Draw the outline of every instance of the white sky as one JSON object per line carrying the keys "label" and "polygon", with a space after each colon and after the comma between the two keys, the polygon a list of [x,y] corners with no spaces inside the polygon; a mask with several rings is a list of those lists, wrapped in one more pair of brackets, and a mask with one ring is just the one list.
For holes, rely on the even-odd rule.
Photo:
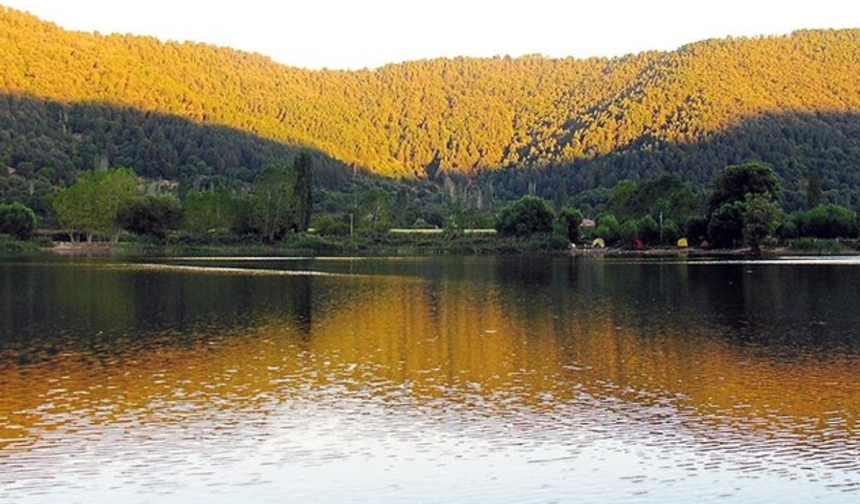
{"label": "white sky", "polygon": [[0,0],[0,4],[27,11],[67,29],[152,35],[164,40],[192,40],[263,53],[284,64],[310,68],[370,68],[389,63],[434,57],[542,54],[549,56],[612,56],[652,49],[671,50],[689,42],[716,37],[787,33],[800,28],[860,28],[860,3],[856,0],[571,0],[419,0],[208,0]]}

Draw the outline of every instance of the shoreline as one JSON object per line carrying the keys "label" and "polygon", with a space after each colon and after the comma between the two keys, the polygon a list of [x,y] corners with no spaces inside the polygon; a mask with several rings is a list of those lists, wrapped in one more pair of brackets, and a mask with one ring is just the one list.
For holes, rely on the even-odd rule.
{"label": "shoreline", "polygon": [[393,256],[485,255],[518,255],[529,254],[583,257],[628,258],[636,257],[747,258],[770,258],[786,256],[831,256],[860,255],[860,251],[847,249],[843,250],[811,250],[787,246],[766,248],[756,251],[748,247],[725,249],[676,248],[670,247],[649,248],[641,250],[616,248],[573,248],[565,250],[512,250],[508,247],[486,250],[465,250],[461,247],[447,248],[443,245],[430,248],[412,246],[404,247],[381,246],[377,248],[347,247],[342,250],[319,251],[312,247],[294,247],[282,244],[266,245],[257,243],[245,244],[150,244],[135,242],[127,242],[118,244],[102,243],[87,243],[71,244],[67,242],[57,242],[51,247],[38,248],[39,251],[59,256],[103,256],[160,255],[247,255],[264,257],[275,255],[327,256],[358,255],[370,257]]}
{"label": "shoreline", "polygon": [[821,240],[817,241],[799,241],[793,244],[766,247],[756,251],[748,247],[721,249],[679,248],[670,246],[641,249],[570,247],[556,238],[547,236],[525,238],[473,235],[428,236],[424,235],[390,236],[324,237],[316,235],[296,235],[274,244],[267,244],[256,241],[244,241],[240,239],[218,242],[187,240],[162,243],[130,240],[116,244],[108,242],[78,243],[62,242],[1,240],[0,255],[10,257],[40,254],[59,256],[103,257],[118,256],[212,256],[216,255],[273,256],[342,256],[391,257],[461,255],[553,255],[557,256],[623,258],[647,257],[770,258],[785,256],[833,256],[860,255],[856,241]]}

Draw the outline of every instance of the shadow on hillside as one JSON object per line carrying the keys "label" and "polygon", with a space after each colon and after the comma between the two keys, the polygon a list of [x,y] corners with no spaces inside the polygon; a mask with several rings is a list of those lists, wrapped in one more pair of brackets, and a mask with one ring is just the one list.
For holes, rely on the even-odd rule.
{"label": "shadow on hillside", "polygon": [[[100,165],[133,167],[140,176],[179,181],[185,189],[219,186],[233,187],[239,182],[251,182],[264,166],[273,162],[291,162],[296,153],[307,148],[273,141],[231,127],[195,123],[179,116],[142,111],[100,103],[63,103],[0,92],[0,164],[8,172],[11,167],[18,176],[33,179],[43,179],[54,185],[68,185],[80,172]],[[340,188],[352,178],[354,168],[338,161],[315,149],[307,149],[312,153],[315,163],[315,184],[321,187]]]}
{"label": "shadow on hillside", "polygon": [[825,200],[855,207],[860,201],[860,114],[846,113],[789,113],[785,114],[765,114],[744,120],[735,126],[692,143],[657,143],[648,135],[644,135],[628,147],[597,158],[578,160],[571,164],[550,166],[544,169],[520,169],[512,166],[483,176],[493,182],[498,192],[504,197],[525,194],[532,180],[536,185],[538,194],[552,199],[559,187],[565,186],[569,195],[611,187],[623,179],[641,180],[672,172],[697,186],[706,185],[719,170],[729,165],[751,160],[761,160],[772,164],[784,182],[786,208],[792,210],[805,206],[805,183],[810,174],[817,173],[822,181]]}
{"label": "shadow on hillside", "polygon": [[[100,165],[133,167],[141,176],[179,181],[183,190],[219,186],[234,187],[252,181],[266,163],[289,162],[302,147],[280,143],[230,127],[195,123],[182,117],[95,103],[69,104],[0,92],[0,164],[24,178],[61,186],[71,183],[79,172]],[[860,114],[830,113],[793,113],[789,114],[765,114],[739,122],[736,126],[691,143],[659,143],[646,133],[629,146],[604,156],[536,169],[516,166],[487,170],[473,181],[485,186],[491,184],[497,200],[513,199],[527,193],[533,182],[539,194],[552,200],[561,186],[582,205],[606,199],[606,189],[625,179],[641,180],[672,172],[697,186],[704,186],[725,166],[750,160],[762,160],[773,164],[785,184],[784,206],[790,211],[806,205],[805,183],[813,172],[821,178],[825,201],[856,207],[860,197]],[[378,180],[386,179],[362,168],[345,164],[320,151],[311,149],[315,159],[315,185],[320,188],[342,189],[349,185],[355,173]],[[440,183],[449,175],[456,181],[468,182],[466,175],[440,174],[434,179]]]}

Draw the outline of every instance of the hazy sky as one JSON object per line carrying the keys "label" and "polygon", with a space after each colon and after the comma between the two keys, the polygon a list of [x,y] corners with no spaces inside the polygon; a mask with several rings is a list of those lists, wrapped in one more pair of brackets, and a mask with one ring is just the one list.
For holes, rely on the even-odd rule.
{"label": "hazy sky", "polygon": [[282,63],[311,68],[363,68],[407,60],[447,56],[485,56],[539,53],[549,56],[612,56],[652,49],[669,50],[689,42],[716,37],[788,33],[799,28],[860,28],[860,3],[855,0],[565,0],[493,0],[297,0],[206,0],[0,0],[1,4],[27,11],[68,29],[152,35],[165,40],[193,40],[263,53]]}

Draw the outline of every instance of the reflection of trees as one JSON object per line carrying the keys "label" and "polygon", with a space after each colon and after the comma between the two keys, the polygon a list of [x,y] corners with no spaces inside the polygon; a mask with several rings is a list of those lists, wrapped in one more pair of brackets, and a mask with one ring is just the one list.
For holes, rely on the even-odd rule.
{"label": "reflection of trees", "polygon": [[[436,271],[430,279],[395,275],[340,278],[208,275],[143,271],[0,268],[3,282],[0,327],[7,342],[15,325],[50,314],[52,332],[63,323],[70,338],[61,352],[20,367],[7,361],[0,366],[0,389],[15,399],[0,406],[0,416],[30,427],[45,419],[35,413],[58,382],[72,393],[55,407],[93,416],[100,401],[119,406],[104,422],[134,411],[153,414],[156,400],[183,403],[194,397],[187,414],[203,412],[217,403],[240,409],[265,397],[285,398],[322,391],[341,394],[360,393],[387,399],[396,390],[413,405],[465,404],[478,395],[500,414],[514,404],[541,409],[576,401],[580,394],[619,398],[634,403],[666,402],[746,428],[778,425],[821,436],[824,420],[839,414],[852,433],[860,408],[857,358],[848,328],[858,320],[848,305],[857,297],[854,273],[833,267],[813,276],[799,268],[662,264],[643,265],[561,258],[536,265],[523,261],[479,261],[456,271],[453,280]],[[91,345],[94,326],[120,336]],[[28,297],[25,304],[10,301],[7,279]],[[842,345],[841,352],[828,352],[830,345]],[[158,421],[182,421],[167,414]],[[528,281],[529,270],[537,273],[536,281]],[[828,324],[809,326],[818,319]]]}
{"label": "reflection of trees", "polygon": [[314,279],[308,276],[272,276],[184,273],[93,263],[32,267],[0,266],[0,352],[15,340],[21,350],[38,350],[33,342],[42,342],[46,347],[63,346],[77,349],[100,345],[104,347],[93,351],[108,350],[110,345],[130,344],[145,349],[149,335],[161,331],[170,331],[178,342],[193,345],[194,341],[186,341],[194,331],[222,330],[234,326],[245,327],[260,318],[285,317],[295,321],[305,333],[310,334],[314,306],[312,286]]}
{"label": "reflection of trees", "polygon": [[33,338],[52,339],[57,336],[56,329],[62,334],[78,332],[84,345],[84,335],[91,336],[95,333],[113,331],[128,325],[134,320],[137,309],[134,296],[123,275],[98,267],[70,267],[66,268],[46,266],[37,267],[9,265],[0,267],[0,277],[2,281],[2,295],[0,299],[0,343],[13,341],[26,342]]}

